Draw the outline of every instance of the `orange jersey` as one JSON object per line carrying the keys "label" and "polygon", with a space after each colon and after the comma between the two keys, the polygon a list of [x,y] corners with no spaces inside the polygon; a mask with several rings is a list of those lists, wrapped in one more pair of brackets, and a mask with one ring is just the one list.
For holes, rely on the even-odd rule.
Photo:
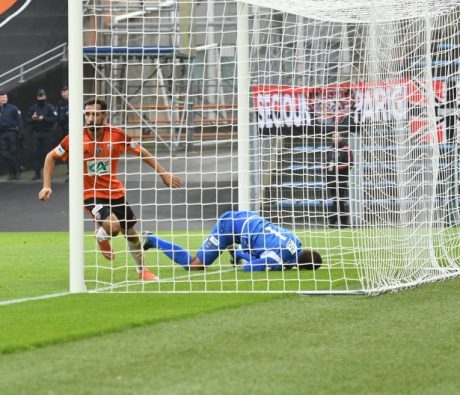
{"label": "orange jersey", "polygon": [[[118,159],[123,153],[130,152],[137,156],[140,156],[140,147],[139,143],[131,141],[131,139],[123,130],[110,126],[104,126],[101,139],[96,141],[91,138],[88,129],[83,129],[83,147],[84,165],[83,169],[84,177],[84,199],[96,197],[108,199],[118,199],[125,196],[124,184],[117,178]],[[53,155],[55,159],[67,160],[69,153],[69,136],[67,135],[53,151]]]}

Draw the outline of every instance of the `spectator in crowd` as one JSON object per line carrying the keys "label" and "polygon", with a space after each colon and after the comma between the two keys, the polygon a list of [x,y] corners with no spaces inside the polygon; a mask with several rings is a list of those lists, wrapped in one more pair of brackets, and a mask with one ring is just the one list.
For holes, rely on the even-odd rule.
{"label": "spectator in crowd", "polygon": [[9,169],[9,175],[8,180],[15,180],[19,179],[21,171],[21,167],[18,162],[17,155],[17,150],[18,142],[22,145],[24,140],[23,133],[23,129],[22,116],[20,110],[15,105],[8,103],[8,96],[6,91],[0,91],[0,156],[7,162]]}
{"label": "spectator in crowd", "polygon": [[52,129],[57,119],[57,115],[54,106],[47,102],[47,97],[46,92],[42,89],[38,89],[36,96],[36,103],[29,108],[27,115],[27,123],[31,126],[33,150],[34,154],[34,169],[35,173],[32,180],[37,180],[41,179],[41,170],[43,166],[45,157],[52,147]]}
{"label": "spectator in crowd", "polygon": [[69,93],[68,86],[64,85],[61,89],[61,99],[57,107],[57,118],[60,128],[62,134],[61,139],[68,135],[69,129]]}
{"label": "spectator in crowd", "polygon": [[349,216],[347,203],[349,191],[349,175],[353,162],[353,157],[347,141],[337,130],[332,135],[332,143],[327,155],[328,187],[328,193],[329,197],[333,202],[328,217],[328,222],[330,226],[349,226]]}
{"label": "spectator in crowd", "polygon": [[[69,91],[67,85],[63,85],[60,92],[61,96],[61,99],[57,107],[57,116],[58,122],[60,129],[61,135],[61,139],[68,135],[69,131]],[[68,162],[67,164],[67,175],[68,173]],[[68,182],[68,178],[66,178],[65,182]]]}

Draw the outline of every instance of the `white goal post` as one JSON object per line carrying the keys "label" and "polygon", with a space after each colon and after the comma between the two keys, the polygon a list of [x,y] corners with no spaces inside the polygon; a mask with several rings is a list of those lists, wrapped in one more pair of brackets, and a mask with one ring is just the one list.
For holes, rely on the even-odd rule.
{"label": "white goal post", "polygon": [[80,293],[86,290],[84,282],[84,235],[82,198],[83,194],[83,180],[82,171],[83,151],[82,136],[81,132],[83,128],[82,110],[83,106],[83,63],[82,59],[83,37],[83,7],[81,2],[75,1],[68,1],[68,22],[69,40],[68,47],[69,51],[68,68],[70,77],[68,84],[73,96],[69,103],[69,125],[73,125],[69,130],[69,134],[72,145],[72,157],[69,161],[69,256],[69,292],[74,293]]}
{"label": "white goal post", "polygon": [[[93,0],[69,3],[69,83],[71,94],[70,192],[71,291],[146,292],[274,292],[375,294],[406,288],[459,275],[460,231],[459,158],[460,74],[460,0],[452,0],[210,0]],[[129,244],[121,235],[110,240],[116,253],[115,261],[104,260],[95,242],[93,219],[83,217],[83,156],[81,115],[84,99],[97,98],[107,102],[109,124],[124,131],[129,142],[138,143],[150,151],[167,170],[183,178],[184,188],[174,190],[164,186],[157,174],[136,155],[122,154],[116,174],[126,188],[126,197],[137,218],[137,232],[149,231],[175,244],[181,245],[193,255],[222,213],[229,210],[250,210],[298,235],[304,247],[316,250],[324,257],[321,269],[314,271],[297,270],[242,272],[233,267],[226,252],[204,272],[186,271],[155,249],[144,254],[144,265],[159,276],[159,282],[139,281],[139,269],[131,257]]]}

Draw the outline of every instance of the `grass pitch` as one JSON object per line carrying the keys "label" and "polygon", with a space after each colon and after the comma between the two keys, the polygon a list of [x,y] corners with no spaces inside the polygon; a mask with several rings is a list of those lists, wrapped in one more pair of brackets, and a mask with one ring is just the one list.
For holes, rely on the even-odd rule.
{"label": "grass pitch", "polygon": [[[86,285],[90,291],[130,292],[227,292],[293,292],[321,290],[325,291],[344,290],[355,290],[361,287],[356,269],[350,258],[348,263],[342,261],[347,259],[346,254],[330,254],[331,250],[326,246],[324,236],[319,236],[312,233],[297,234],[303,239],[303,244],[321,252],[324,258],[323,270],[313,271],[303,271],[257,272],[251,273],[239,271],[229,263],[229,256],[227,252],[223,253],[219,259],[204,271],[187,271],[173,262],[161,252],[153,249],[146,252],[146,265],[160,277],[161,281],[156,283],[140,283],[136,277],[132,259],[129,253],[124,239],[120,237],[113,240],[114,249],[118,251],[116,260],[112,262],[105,260],[98,251],[97,245],[93,235],[86,235],[86,267],[85,278],[89,280]],[[206,235],[194,231],[186,233],[162,234],[163,237],[187,248],[193,253],[198,249]],[[328,242],[337,245],[338,241],[334,243],[334,237],[329,237]]]}
{"label": "grass pitch", "polygon": [[[305,297],[289,294],[83,294],[0,306],[0,393],[5,394],[291,394],[456,394],[460,392],[460,380],[457,367],[460,344],[459,334],[460,280],[452,280],[406,291],[377,297],[349,296]],[[2,233],[0,237],[1,257],[0,300],[65,292],[68,282],[67,235],[62,233]]]}

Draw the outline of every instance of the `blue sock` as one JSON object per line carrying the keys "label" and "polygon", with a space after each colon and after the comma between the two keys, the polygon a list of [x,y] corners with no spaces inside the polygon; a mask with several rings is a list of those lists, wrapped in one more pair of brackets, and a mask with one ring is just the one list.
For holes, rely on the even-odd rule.
{"label": "blue sock", "polygon": [[157,236],[153,235],[148,235],[149,241],[153,248],[161,250],[163,253],[175,262],[187,269],[193,257],[188,251],[179,245],[163,240]]}

